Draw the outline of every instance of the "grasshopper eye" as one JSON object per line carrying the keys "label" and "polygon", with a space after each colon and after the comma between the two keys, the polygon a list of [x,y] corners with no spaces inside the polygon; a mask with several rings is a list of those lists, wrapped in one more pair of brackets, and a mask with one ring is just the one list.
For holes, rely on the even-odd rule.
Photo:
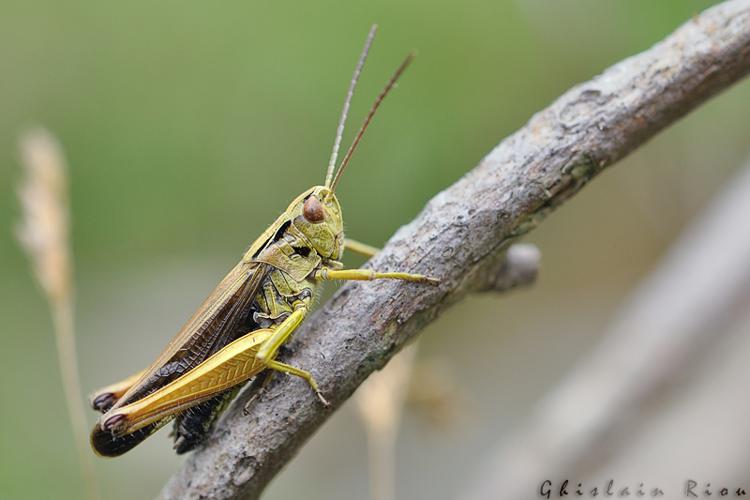
{"label": "grasshopper eye", "polygon": [[306,220],[313,223],[318,223],[323,221],[325,217],[324,209],[321,203],[316,196],[310,196],[305,202],[303,208],[303,215]]}

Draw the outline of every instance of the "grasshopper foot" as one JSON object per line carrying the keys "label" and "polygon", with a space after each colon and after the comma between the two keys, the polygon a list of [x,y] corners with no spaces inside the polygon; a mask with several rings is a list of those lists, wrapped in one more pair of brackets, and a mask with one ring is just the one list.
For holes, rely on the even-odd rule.
{"label": "grasshopper foot", "polygon": [[432,277],[420,275],[416,275],[420,278],[416,282],[434,286],[438,286],[441,282],[440,279]]}
{"label": "grasshopper foot", "polygon": [[325,398],[320,390],[317,390],[315,391],[316,395],[322,404],[327,408],[331,406],[331,405]]}

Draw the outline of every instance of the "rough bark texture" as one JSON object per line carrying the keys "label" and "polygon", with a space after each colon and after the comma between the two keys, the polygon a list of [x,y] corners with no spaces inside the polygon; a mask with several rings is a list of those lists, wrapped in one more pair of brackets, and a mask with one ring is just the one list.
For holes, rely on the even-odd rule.
{"label": "rough bark texture", "polygon": [[620,62],[592,80],[574,87],[486,156],[479,165],[452,186],[435,196],[416,219],[399,230],[370,265],[376,269],[412,271],[439,277],[443,281],[439,287],[381,282],[348,284],[302,326],[285,351],[283,361],[311,370],[333,407],[324,409],[302,380],[279,376],[244,416],[242,410],[248,392],[229,410],[204,448],[195,452],[162,491],[163,498],[257,498],[275,475],[334,410],[346,400],[371,372],[381,368],[398,350],[444,310],[471,290],[490,271],[497,272],[504,247],[539,224],[546,214],[572,196],[594,176],[713,95],[750,72],[750,0],[734,0],[718,5],[696,16],[662,42],[647,51]]}

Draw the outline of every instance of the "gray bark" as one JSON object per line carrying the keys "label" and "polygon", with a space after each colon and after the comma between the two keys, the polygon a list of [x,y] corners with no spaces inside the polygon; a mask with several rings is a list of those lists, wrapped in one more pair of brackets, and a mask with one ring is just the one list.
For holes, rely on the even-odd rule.
{"label": "gray bark", "polygon": [[459,181],[434,197],[415,220],[400,229],[369,265],[380,270],[407,270],[441,278],[440,287],[391,282],[350,283],[340,289],[331,300],[304,324],[291,342],[284,361],[311,371],[333,407],[324,409],[303,381],[278,376],[245,416],[241,410],[249,392],[244,393],[221,421],[205,447],[195,452],[162,491],[163,498],[255,498],[312,434],[374,370],[380,369],[395,353],[452,304],[481,283],[487,286],[487,274],[501,268],[502,251],[513,241],[537,226],[547,214],[576,193],[594,176],[713,95],[745,76],[750,70],[750,0],[732,0],[697,15],[653,48],[620,62],[593,79],[575,87],[532,118],[527,125],[501,143]]}

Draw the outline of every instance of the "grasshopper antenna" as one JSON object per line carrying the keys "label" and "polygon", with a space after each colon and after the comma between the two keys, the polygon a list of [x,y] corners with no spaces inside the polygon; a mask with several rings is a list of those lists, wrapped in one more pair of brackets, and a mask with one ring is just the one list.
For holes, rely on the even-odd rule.
{"label": "grasshopper antenna", "polygon": [[354,92],[365,62],[377,31],[377,25],[373,24],[369,32],[352,77],[338,124],[334,143],[326,174],[325,186],[330,187],[333,177],[336,162],[350,106]]}
{"label": "grasshopper antenna", "polygon": [[330,186],[333,192],[341,176],[364,134],[376,112],[378,108],[388,94],[393,88],[400,77],[410,64],[416,55],[416,52],[410,52],[391,77],[384,88],[375,100],[370,110],[348,150],[345,155],[333,181]]}

